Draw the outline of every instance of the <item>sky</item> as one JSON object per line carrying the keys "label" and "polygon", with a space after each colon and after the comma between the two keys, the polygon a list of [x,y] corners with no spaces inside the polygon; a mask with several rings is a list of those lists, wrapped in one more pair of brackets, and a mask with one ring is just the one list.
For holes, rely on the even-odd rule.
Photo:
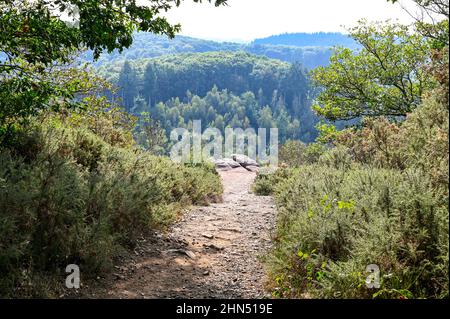
{"label": "sky", "polygon": [[[260,38],[283,33],[302,32],[317,32],[321,31],[330,32],[346,32],[344,27],[352,27],[361,17],[374,21],[396,20],[407,24],[413,21],[410,15],[397,4],[388,3],[387,0],[228,0],[228,6],[218,8],[208,3],[198,4],[189,0],[185,0],[179,8],[174,8],[164,15],[173,23],[181,23],[183,35],[212,40],[248,42],[256,38]],[[411,0],[401,0],[403,6],[412,9]]]}

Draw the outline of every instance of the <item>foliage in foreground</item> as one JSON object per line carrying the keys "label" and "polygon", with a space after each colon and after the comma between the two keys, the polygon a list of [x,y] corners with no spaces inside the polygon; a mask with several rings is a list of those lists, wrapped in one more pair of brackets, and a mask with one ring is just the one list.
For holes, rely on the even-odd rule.
{"label": "foliage in foreground", "polygon": [[52,279],[57,279],[60,287],[63,282],[64,268],[69,264],[79,264],[84,277],[90,277],[109,268],[114,257],[122,247],[131,247],[139,237],[153,228],[163,227],[175,219],[183,207],[192,204],[205,204],[220,197],[222,186],[212,167],[207,166],[189,167],[173,163],[167,158],[153,156],[126,143],[127,136],[119,137],[121,131],[110,129],[106,115],[99,123],[101,131],[93,132],[94,125],[90,128],[75,116],[53,115],[45,118],[41,123],[35,121],[17,134],[13,145],[0,151],[0,296],[45,296],[55,291],[51,284]]}
{"label": "foliage in foreground", "polygon": [[[277,286],[274,290],[275,295],[286,297],[310,296],[325,298],[369,298],[373,297],[392,298],[436,298],[448,296],[448,201],[444,192],[436,192],[430,187],[431,181],[425,176],[414,170],[408,170],[403,173],[394,170],[370,168],[356,165],[344,170],[324,165],[314,165],[301,167],[288,180],[277,187],[277,203],[280,207],[276,247],[268,261],[271,266],[271,273]],[[365,283],[367,276],[366,267],[371,264],[379,265],[381,272],[381,288],[377,290],[367,289]]]}
{"label": "foliage in foreground", "polygon": [[[140,4],[135,1],[125,0],[106,1],[100,0],[81,1],[77,0],[36,0],[32,1],[14,0],[0,0],[0,139],[14,121],[21,120],[42,110],[59,109],[58,105],[61,99],[70,100],[75,96],[76,87],[67,86],[67,83],[57,81],[47,74],[71,61],[74,54],[86,48],[92,49],[95,59],[104,51],[111,52],[116,49],[120,51],[132,44],[134,31],[146,31],[173,37],[180,29],[180,25],[171,25],[162,14],[181,4],[182,0],[150,0]],[[219,6],[225,4],[227,0],[207,1]]]}
{"label": "foliage in foreground", "polygon": [[[448,94],[448,74],[442,78],[443,89],[435,91],[426,98],[423,104],[400,125],[393,124],[382,118],[366,122],[362,130],[350,129],[339,135],[333,148],[324,152],[316,162],[305,160],[305,145],[291,143],[281,149],[280,156],[287,153],[291,168],[281,169],[272,175],[260,174],[254,187],[257,193],[264,195],[274,193],[279,210],[275,248],[267,258],[275,297],[357,298],[448,298],[449,236],[448,190],[449,152],[448,134],[449,114],[445,98]],[[371,264],[379,265],[381,272],[381,288],[373,290],[366,287],[366,267]]]}

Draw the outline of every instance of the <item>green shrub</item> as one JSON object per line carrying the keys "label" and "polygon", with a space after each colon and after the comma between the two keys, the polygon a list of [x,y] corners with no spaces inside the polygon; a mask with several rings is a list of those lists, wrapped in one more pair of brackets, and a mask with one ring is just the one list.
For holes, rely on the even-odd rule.
{"label": "green shrub", "polygon": [[69,264],[78,264],[85,278],[110,269],[114,257],[121,247],[133,246],[138,238],[153,228],[162,228],[174,221],[183,207],[193,204],[203,204],[220,199],[222,188],[219,177],[211,167],[204,165],[193,167],[173,163],[167,158],[153,156],[137,148],[112,145],[85,126],[71,126],[60,121],[58,117],[50,117],[26,127],[23,131],[19,132],[14,145],[0,149],[0,296],[6,297],[19,296],[23,297],[50,296],[62,286],[65,267]]}
{"label": "green shrub", "polygon": [[270,177],[266,175],[258,175],[257,180],[253,186],[253,190],[257,195],[262,196],[268,196],[272,194],[274,185]]}
{"label": "green shrub", "polygon": [[318,163],[325,166],[330,167],[337,169],[345,170],[349,169],[352,165],[353,161],[351,156],[347,148],[338,146],[329,150],[329,151],[325,153],[319,158]]}
{"label": "green shrub", "polygon": [[[448,295],[448,196],[432,188],[429,177],[414,170],[404,172],[354,165],[346,169],[320,165],[311,165],[292,172],[291,178],[279,183],[275,190],[277,204],[279,208],[276,246],[268,259],[272,277],[276,284],[275,295],[287,297],[311,296],[327,298],[410,297],[438,298]],[[379,265],[382,275],[381,290],[368,290],[364,283],[367,275],[364,270],[370,264]]]}
{"label": "green shrub", "polygon": [[[307,163],[302,159],[300,150],[304,150],[304,145],[297,143],[286,144],[283,154],[297,169],[289,172],[289,176],[279,181],[274,175],[257,180],[256,184],[274,194],[279,209],[275,247],[267,258],[275,297],[362,298],[448,298],[449,270],[449,117],[448,99],[449,93],[448,48],[431,53],[431,62],[425,69],[435,87],[421,96],[422,103],[403,119],[393,116],[364,118],[360,126],[340,131],[329,125],[321,125],[318,141],[334,147],[324,152],[317,161]],[[381,270],[380,289],[369,289],[366,284],[367,266],[376,264]]]}
{"label": "green shrub", "polygon": [[272,195],[278,183],[279,183],[287,179],[291,174],[294,169],[290,169],[285,167],[282,167],[276,170],[268,170],[266,171],[263,169],[259,172],[252,187],[253,192],[257,195],[262,196],[267,196]]}
{"label": "green shrub", "polygon": [[326,148],[324,145],[318,143],[306,144],[300,141],[291,141],[286,142],[279,150],[279,158],[280,162],[285,164],[290,167],[297,167],[301,165],[310,164],[317,162],[321,155],[325,152]]}
{"label": "green shrub", "polygon": [[405,121],[398,125],[390,122],[384,118],[364,120],[364,127],[360,130],[347,130],[340,135],[336,142],[337,145],[346,147],[351,158],[356,161],[377,167],[404,170],[410,166],[427,173],[432,178],[434,186],[443,188],[447,187],[449,179],[449,141],[449,112],[448,105],[442,103],[442,97],[431,95],[424,100],[423,104],[407,117]]}

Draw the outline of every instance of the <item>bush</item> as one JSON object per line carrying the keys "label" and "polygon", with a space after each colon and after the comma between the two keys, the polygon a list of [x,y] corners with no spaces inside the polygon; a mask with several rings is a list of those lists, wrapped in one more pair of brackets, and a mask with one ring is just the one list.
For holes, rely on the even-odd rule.
{"label": "bush", "polygon": [[[267,184],[271,186],[270,192],[274,194],[279,208],[276,247],[268,258],[276,296],[288,297],[357,298],[439,298],[448,297],[449,238],[448,189],[449,146],[448,139],[448,106],[442,104],[440,96],[430,95],[425,99],[423,104],[407,117],[403,123],[395,124],[383,118],[366,120],[362,129],[346,130],[338,136],[334,147],[322,154],[315,165],[302,165],[288,172],[288,177],[281,179],[272,178]],[[381,270],[381,289],[371,290],[366,288],[365,281],[368,275],[365,271],[368,264],[377,264]]]}
{"label": "bush", "polygon": [[284,167],[282,167],[276,170],[269,170],[267,171],[261,170],[258,174],[253,185],[253,191],[256,195],[263,196],[267,196],[272,195],[278,183],[283,181],[290,177],[291,173],[294,170]]}
{"label": "bush", "polygon": [[[313,164],[294,171],[291,177],[276,187],[276,200],[279,208],[276,246],[268,260],[271,271],[271,276],[276,284],[274,291],[275,295],[286,297],[310,296],[327,298],[410,297],[421,297],[434,298],[448,296],[448,197],[430,187],[431,182],[428,177],[414,170],[405,172],[356,166],[346,169]],[[365,269],[370,264],[377,264],[382,271],[381,289],[375,291],[367,289],[364,283],[367,276]]]}
{"label": "bush", "polygon": [[[383,117],[363,119],[361,127],[356,127],[338,132],[334,126],[321,125],[319,140],[334,147],[321,155],[317,162],[305,163],[299,155],[304,146],[300,144],[289,144],[284,154],[294,159],[293,165],[299,168],[290,171],[287,178],[278,179],[273,175],[258,179],[255,185],[274,194],[279,209],[275,248],[267,257],[273,288],[273,295],[277,297],[364,298],[448,298],[449,281],[449,165],[448,48],[432,53],[432,62],[425,68],[436,87],[421,96],[422,103],[404,118]],[[365,285],[368,277],[367,266],[376,264],[381,270],[380,288],[370,289]]]}
{"label": "bush", "polygon": [[348,148],[349,153],[354,160],[361,163],[371,164],[377,167],[404,169],[406,153],[402,151],[402,141],[399,135],[401,128],[396,124],[389,121],[385,118],[374,119],[368,118],[363,121],[363,129],[347,129],[340,133],[336,141],[336,145],[343,145]]}
{"label": "bush", "polygon": [[209,201],[219,199],[222,192],[221,180],[210,166],[189,167],[173,163],[167,158],[153,156],[136,148],[111,144],[85,126],[72,126],[62,122],[57,115],[34,123],[19,133],[13,146],[0,150],[0,296],[6,297],[49,296],[59,287],[52,287],[52,282],[64,274],[65,265],[74,263],[80,266],[85,277],[89,277],[110,268],[112,260],[121,247],[132,247],[137,239],[153,228],[165,227],[176,218],[183,207],[193,204],[205,204]]}
{"label": "bush", "polygon": [[300,141],[288,141],[280,148],[279,155],[280,162],[285,164],[291,167],[297,167],[301,165],[315,163],[319,158],[325,151],[327,149],[323,145],[318,143],[314,143],[307,145]]}
{"label": "bush", "polygon": [[448,134],[449,128],[449,112],[448,105],[442,103],[442,96],[430,95],[416,111],[408,115],[405,121],[398,125],[390,122],[385,118],[365,120],[363,130],[348,130],[341,134],[335,144],[348,148],[348,152],[354,161],[382,168],[389,168],[402,170],[413,167],[429,174],[433,181],[433,187],[447,188],[449,179],[448,171],[449,163],[449,138]]}

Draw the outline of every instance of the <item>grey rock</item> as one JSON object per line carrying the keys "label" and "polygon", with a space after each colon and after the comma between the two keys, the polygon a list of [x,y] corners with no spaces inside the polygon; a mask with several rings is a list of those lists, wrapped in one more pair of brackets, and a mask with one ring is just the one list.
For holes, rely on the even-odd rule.
{"label": "grey rock", "polygon": [[240,167],[240,164],[233,160],[234,159],[227,158],[223,158],[225,159],[218,159],[214,161],[216,168],[223,170],[228,170]]}
{"label": "grey rock", "polygon": [[239,154],[234,154],[231,156],[233,160],[240,164],[241,166],[245,168],[249,166],[254,166],[259,167],[259,165],[256,161],[245,155]]}
{"label": "grey rock", "polygon": [[221,162],[217,162],[216,161],[215,166],[217,170],[226,171],[232,170],[232,169],[227,163]]}
{"label": "grey rock", "polygon": [[249,171],[257,173],[259,172],[259,166],[250,165],[245,167],[245,168]]}

